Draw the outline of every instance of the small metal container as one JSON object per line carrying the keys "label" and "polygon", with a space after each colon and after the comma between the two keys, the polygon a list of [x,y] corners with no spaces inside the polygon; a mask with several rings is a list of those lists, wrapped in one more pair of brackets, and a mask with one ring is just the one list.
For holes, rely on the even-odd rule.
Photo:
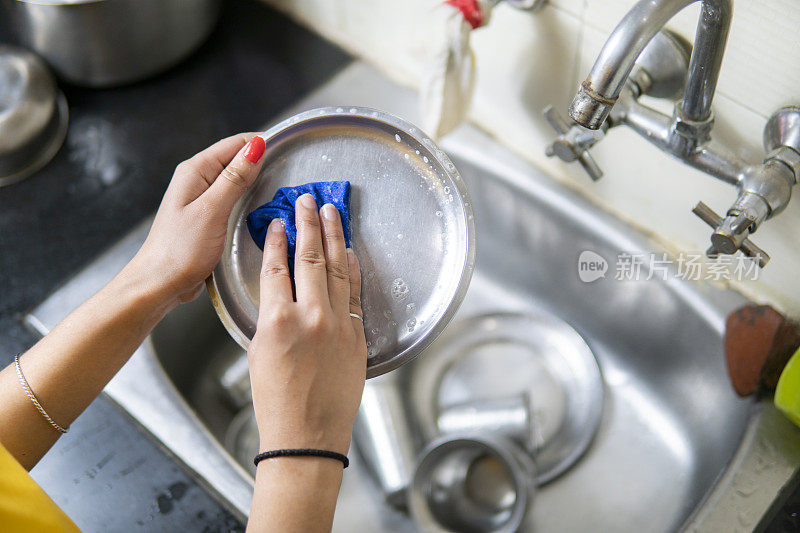
{"label": "small metal container", "polygon": [[259,453],[259,436],[258,429],[252,404],[249,404],[241,409],[231,421],[225,433],[224,440],[224,446],[232,455],[241,466],[255,478],[256,473],[256,467],[253,462],[253,458]]}
{"label": "small metal container", "polygon": [[353,431],[353,439],[360,453],[384,495],[386,502],[397,508],[404,509],[407,505],[406,491],[414,471],[417,450],[408,411],[404,403],[397,373],[393,373],[370,380],[366,383]]}
{"label": "small metal container", "polygon": [[411,513],[421,530],[434,533],[457,532],[499,532],[510,533],[518,530],[524,519],[532,502],[535,491],[535,465],[529,456],[511,440],[498,436],[467,434],[446,436],[431,443],[422,453],[415,472],[409,496]]}
{"label": "small metal container", "polygon": [[475,258],[475,227],[471,203],[465,184],[452,162],[422,131],[398,117],[379,111],[361,107],[330,108],[308,110],[280,123],[263,134],[267,144],[261,175],[235,206],[229,220],[226,242],[222,257],[207,285],[214,306],[231,336],[246,349],[255,332],[259,298],[259,277],[262,253],[251,239],[244,220],[248,213],[272,199],[278,187],[298,185],[313,181],[346,180],[351,182],[351,211],[352,245],[360,261],[362,273],[362,302],[368,351],[367,378],[383,374],[413,359],[445,328],[462,301],[471,279]]}
{"label": "small metal container", "polygon": [[66,135],[68,119],[67,101],[57,87],[52,75],[40,58],[31,52],[14,46],[0,45],[0,186],[17,182],[29,176],[50,161],[60,148]]}

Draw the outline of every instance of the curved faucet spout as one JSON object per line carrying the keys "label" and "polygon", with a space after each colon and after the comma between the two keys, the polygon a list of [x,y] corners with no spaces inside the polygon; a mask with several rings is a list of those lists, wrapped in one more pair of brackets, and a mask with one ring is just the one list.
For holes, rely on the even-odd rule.
{"label": "curved faucet spout", "polygon": [[[640,0],[626,15],[608,39],[589,74],[574,98],[569,110],[570,116],[579,124],[590,129],[597,129],[602,125],[616,101],[639,55],[650,41],[674,15],[688,5],[701,0]],[[703,0],[681,108],[682,118],[691,121],[702,122],[710,119],[711,107],[729,30],[733,8],[733,0]]]}

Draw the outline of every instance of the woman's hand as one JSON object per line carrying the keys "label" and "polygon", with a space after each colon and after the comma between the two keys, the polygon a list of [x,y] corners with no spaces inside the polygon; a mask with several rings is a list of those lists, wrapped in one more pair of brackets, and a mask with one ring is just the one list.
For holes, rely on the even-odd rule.
{"label": "woman's hand", "polygon": [[[229,214],[236,201],[258,175],[265,146],[262,139],[251,133],[224,139],[178,166],[159,209],[147,240],[135,257],[111,282],[74,311],[33,347],[21,357],[20,364],[27,382],[50,417],[63,427],[69,426],[127,361],[168,309],[191,298],[217,263],[224,245]],[[24,467],[32,468],[61,434],[42,417],[21,388],[14,368],[10,365],[0,372],[0,441]]]}
{"label": "woman's hand", "polygon": [[361,278],[357,260],[351,249],[346,251],[339,211],[332,205],[326,203],[319,211],[313,197],[306,193],[296,203],[297,243],[294,268],[296,291],[295,302],[287,260],[287,242],[284,227],[279,220],[273,220],[268,229],[264,250],[260,289],[260,306],[257,330],[248,351],[253,398],[262,451],[286,448],[319,448],[346,454],[350,443],[351,432],[363,390],[366,372],[367,351],[363,323],[349,314],[361,315]]}
{"label": "woman's hand", "polygon": [[[273,220],[267,232],[261,273],[259,314],[256,332],[248,351],[253,401],[262,451],[292,448],[317,448],[347,454],[351,433],[363,390],[366,373],[367,352],[363,322],[349,313],[361,315],[361,280],[358,263],[352,251],[345,248],[340,215],[334,206],[327,204],[319,210],[312,196],[306,193],[296,201],[297,242],[294,267],[295,294],[294,298],[287,260],[287,241],[284,227],[279,220]],[[261,461],[258,465],[248,531],[287,533],[317,531],[330,531],[337,497],[342,478],[342,465],[336,460],[318,457],[280,457]]]}
{"label": "woman's hand", "polygon": [[200,292],[204,280],[208,277],[220,258],[225,242],[228,218],[235,203],[258,175],[265,146],[264,140],[253,133],[243,133],[222,140],[178,165],[158,211],[145,243],[123,273],[131,274],[174,304],[191,300]]}

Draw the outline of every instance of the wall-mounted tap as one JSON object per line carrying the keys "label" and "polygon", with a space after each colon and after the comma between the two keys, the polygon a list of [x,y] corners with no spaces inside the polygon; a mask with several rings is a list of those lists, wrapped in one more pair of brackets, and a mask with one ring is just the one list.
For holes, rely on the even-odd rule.
{"label": "wall-mounted tap", "polygon": [[[580,161],[592,179],[599,179],[602,173],[587,151],[602,139],[608,129],[621,125],[627,125],[664,151],[692,166],[737,187],[739,195],[724,217],[720,217],[701,202],[693,211],[714,229],[707,255],[731,254],[741,250],[765,266],[770,257],[748,239],[761,223],[781,212],[789,202],[792,188],[800,175],[800,107],[782,108],[771,117],[764,131],[764,144],[767,154],[762,164],[750,165],[711,138],[714,120],[711,106],[717,83],[732,15],[732,0],[703,0],[693,48],[678,36],[661,29],[677,12],[698,0],[640,0],[628,13],[609,37],[586,80],[582,83],[569,108],[569,114],[575,123],[570,126],[549,106],[544,115],[560,136],[547,150],[548,156],[557,156],[565,161]],[[672,117],[639,103],[639,97],[645,95],[676,100]]]}

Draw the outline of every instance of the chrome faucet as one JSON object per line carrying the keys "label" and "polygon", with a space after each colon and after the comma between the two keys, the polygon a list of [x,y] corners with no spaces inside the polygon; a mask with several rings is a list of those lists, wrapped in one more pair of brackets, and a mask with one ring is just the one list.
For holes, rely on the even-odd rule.
{"label": "chrome faucet", "polygon": [[[569,108],[569,114],[576,124],[569,125],[550,105],[544,115],[560,137],[547,148],[547,156],[557,156],[565,161],[579,161],[593,180],[600,179],[602,172],[589,153],[589,149],[602,139],[610,128],[627,125],[664,151],[702,171],[737,187],[739,195],[724,217],[718,216],[701,201],[692,211],[713,228],[708,255],[732,254],[739,250],[752,257],[763,267],[770,257],[750,241],[749,236],[766,220],[780,213],[789,202],[792,188],[800,176],[800,107],[786,107],[779,110],[769,120],[764,132],[764,144],[767,154],[762,163],[754,165],[744,161],[711,138],[714,120],[711,106],[716,88],[732,16],[732,0],[703,0],[694,47],[663,27],[679,10],[699,0],[639,0],[627,14],[609,37],[586,80],[582,83]],[[677,100],[671,117],[638,102],[639,97],[644,95]]]}

